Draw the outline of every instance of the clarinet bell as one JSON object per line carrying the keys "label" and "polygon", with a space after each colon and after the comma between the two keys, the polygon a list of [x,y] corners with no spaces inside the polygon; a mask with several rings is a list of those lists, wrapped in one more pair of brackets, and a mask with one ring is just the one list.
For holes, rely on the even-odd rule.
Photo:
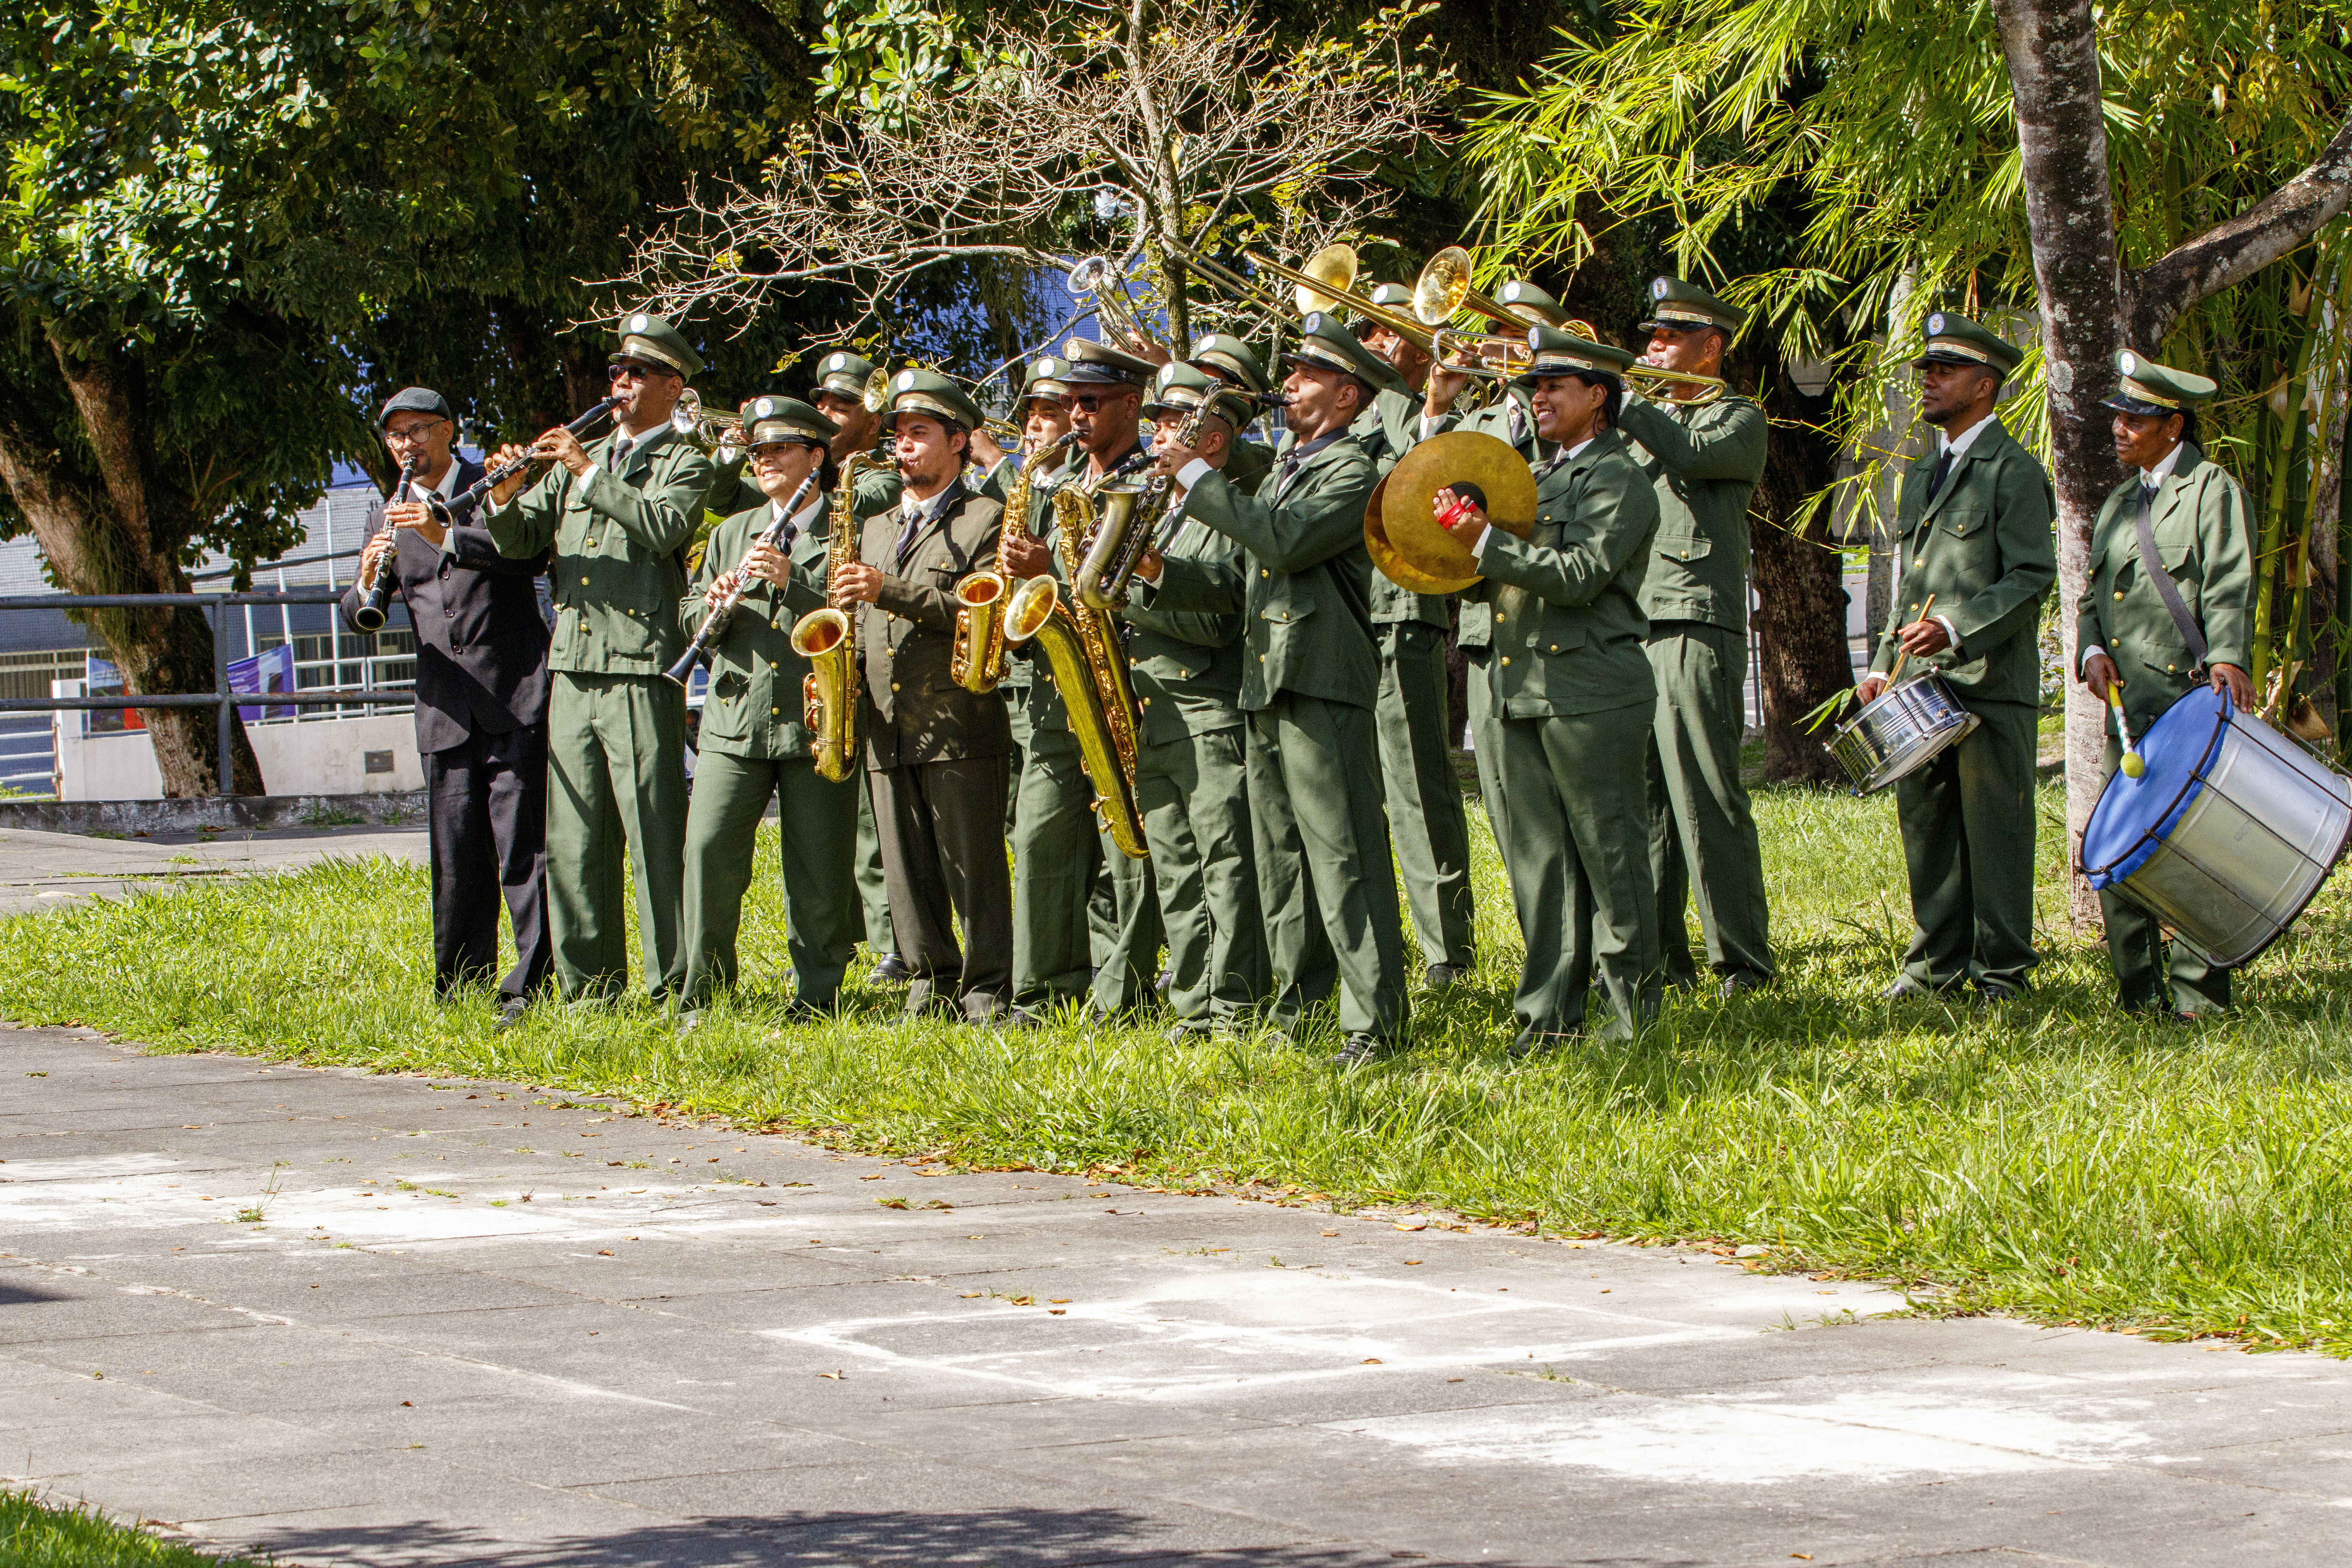
{"label": "clarinet bell", "polygon": [[374,583],[352,615],[352,623],[360,631],[372,633],[382,629],[387,621],[393,589],[392,571],[388,561],[380,565]]}
{"label": "clarinet bell", "polygon": [[694,672],[702,664],[708,654],[707,649],[698,639],[689,646],[680,659],[664,672],[667,679],[683,688],[689,688]]}

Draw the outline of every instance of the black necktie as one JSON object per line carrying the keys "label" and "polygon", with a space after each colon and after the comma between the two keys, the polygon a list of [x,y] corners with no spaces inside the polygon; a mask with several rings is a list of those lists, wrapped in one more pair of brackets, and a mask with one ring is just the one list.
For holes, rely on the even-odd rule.
{"label": "black necktie", "polygon": [[898,567],[903,568],[919,531],[926,519],[926,512],[919,503],[908,503],[907,507],[907,521],[898,541],[896,550],[896,563]]}
{"label": "black necktie", "polygon": [[2151,508],[2158,494],[2158,487],[2155,484],[2144,482],[2140,489],[2138,506],[2144,510]]}
{"label": "black necktie", "polygon": [[1520,405],[1516,401],[1511,401],[1507,406],[1507,426],[1508,434],[1508,444],[1517,447],[1524,440],[1526,433],[1524,414]]}
{"label": "black necktie", "polygon": [[1940,455],[1931,477],[1927,499],[1931,501],[1942,489],[1952,468],[1953,460],[1952,449],[1948,446]]}
{"label": "black necktie", "polygon": [[631,443],[626,436],[615,435],[608,450],[608,469],[616,475],[622,471]]}

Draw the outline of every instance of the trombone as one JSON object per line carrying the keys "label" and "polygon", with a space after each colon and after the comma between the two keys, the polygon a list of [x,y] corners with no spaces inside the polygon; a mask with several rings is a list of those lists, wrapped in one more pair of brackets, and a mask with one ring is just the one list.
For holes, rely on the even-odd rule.
{"label": "trombone", "polygon": [[1360,267],[1354,247],[1342,244],[1330,245],[1313,254],[1299,269],[1287,267],[1254,253],[1244,253],[1253,266],[1293,284],[1291,299],[1286,301],[1271,290],[1181,242],[1171,242],[1168,250],[1212,284],[1278,317],[1304,316],[1314,311],[1345,308],[1395,333],[1433,358],[1437,357],[1428,327],[1411,317],[1379,305],[1352,289]]}
{"label": "trombone", "polygon": [[[1453,357],[1441,359],[1441,367],[1452,373],[1504,383],[1528,374],[1533,363],[1533,353],[1524,337],[1472,334],[1441,329],[1433,335],[1443,353]],[[1639,384],[1635,388],[1653,400],[1689,408],[1707,405],[1722,398],[1729,388],[1722,378],[1636,363],[1621,373],[1623,380]],[[1696,383],[1698,392],[1684,395],[1671,389]]]}

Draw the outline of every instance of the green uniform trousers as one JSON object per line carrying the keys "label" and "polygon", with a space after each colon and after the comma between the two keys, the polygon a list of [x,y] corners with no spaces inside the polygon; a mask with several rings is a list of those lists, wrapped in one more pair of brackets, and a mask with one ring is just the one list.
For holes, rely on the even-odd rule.
{"label": "green uniform trousers", "polygon": [[681,939],[684,833],[688,802],[683,690],[660,676],[599,675],[555,671],[549,702],[548,896],[555,968],[564,999],[616,994],[627,985],[625,884],[634,876],[645,979],[648,992],[656,1000],[674,994],[685,978],[686,956]]}
{"label": "green uniform trousers", "polygon": [[1942,991],[1973,979],[1979,985],[2022,990],[2037,958],[2032,943],[2037,819],[2034,802],[2037,710],[2025,703],[1965,702],[1982,722],[1969,737],[1897,782],[1895,787],[1916,930],[1906,955],[1903,973],[1915,985]]}
{"label": "green uniform trousers", "polygon": [[1466,817],[1454,769],[1447,729],[1447,679],[1444,628],[1413,623],[1378,626],[1381,674],[1375,711],[1390,832],[1424,963],[1475,969],[1475,929]]}
{"label": "green uniform trousers", "polygon": [[1378,765],[1378,740],[1371,710],[1286,690],[1249,715],[1248,800],[1261,910],[1265,919],[1278,1017],[1292,1021],[1338,989],[1339,1024],[1347,1033],[1402,1043],[1409,1026],[1400,909]]}
{"label": "green uniform trousers", "polygon": [[1126,856],[1104,830],[1099,844],[1101,872],[1087,909],[1093,976],[1090,997],[1097,1011],[1108,1015],[1135,1013],[1153,1002],[1164,933],[1152,862]]}
{"label": "green uniform trousers", "polygon": [[958,1010],[975,1022],[1000,1013],[1010,999],[1012,956],[1011,896],[1001,827],[1008,772],[1002,755],[923,763],[869,772],[899,953],[914,971],[905,1006],[906,1014]]}
{"label": "green uniform trousers", "polygon": [[1020,784],[1030,743],[1031,725],[1024,693],[1019,689],[1002,685],[999,689],[1006,694],[1008,721],[1013,742],[1010,757],[1008,795],[1005,829],[1009,840],[1017,819]]}
{"label": "green uniform trousers", "polygon": [[1643,740],[1654,719],[1650,707],[1634,706],[1592,713],[1496,721],[1499,770],[1510,804],[1505,857],[1526,948],[1525,968],[1513,1005],[1523,1042],[1538,1043],[1584,1028],[1589,990],[1597,976],[1612,1012],[1601,1036],[1627,1038],[1655,1017],[1660,997],[1655,900],[1648,858]]}
{"label": "green uniform trousers", "polygon": [[863,911],[863,929],[867,948],[877,955],[899,951],[892,924],[886,874],[882,864],[879,837],[875,819],[870,783],[861,764],[854,781],[857,797],[854,868],[858,895]]}
{"label": "green uniform trousers", "polygon": [[758,825],[772,797],[779,802],[780,856],[786,919],[786,942],[798,1001],[830,1009],[857,944],[862,921],[853,876],[860,780],[833,782],[817,773],[809,758],[764,759],[706,751],[699,752],[685,833],[684,939],[688,959],[684,997],[696,1005],[736,982],[742,901],[753,877]]}
{"label": "green uniform trousers", "polygon": [[1485,647],[1468,650],[1466,700],[1469,737],[1480,787],[1481,798],[1499,855],[1507,855],[1507,826],[1504,806],[1499,733],[1493,712],[1486,663],[1491,655]]}
{"label": "green uniform trousers", "polygon": [[[2158,1010],[2200,1013],[2228,1009],[2231,1001],[2231,971],[2213,965],[2204,953],[2185,938],[2176,935],[2168,945],[2159,922],[2143,907],[2112,888],[2099,893],[2110,958],[2117,979],[2120,1005],[2128,1012]],[[2102,765],[2102,780],[2113,777],[2121,761],[2120,744],[2112,733],[2107,737]]]}
{"label": "green uniform trousers", "polygon": [[1150,858],[1150,871],[1167,947],[1171,982],[1166,999],[1180,1021],[1205,1026],[1231,1022],[1255,1005],[1267,991],[1266,962],[1252,849],[1244,729],[1238,726],[1144,748],[1139,756],[1138,792]]}
{"label": "green uniform trousers", "polygon": [[1709,969],[1723,978],[1765,984],[1775,973],[1769,941],[1769,911],[1758,836],[1740,772],[1740,745],[1745,716],[1746,640],[1739,634],[1697,621],[1654,621],[1646,647],[1658,693],[1646,767],[1651,867],[1657,895],[1661,963],[1666,983],[1687,987],[1697,981],[1684,911],[1695,895]]}

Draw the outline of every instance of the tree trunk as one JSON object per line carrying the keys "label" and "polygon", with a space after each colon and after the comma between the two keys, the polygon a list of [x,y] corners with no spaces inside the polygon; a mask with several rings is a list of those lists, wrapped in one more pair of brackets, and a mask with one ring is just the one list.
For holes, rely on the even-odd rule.
{"label": "tree trunk", "polygon": [[[184,498],[163,483],[152,468],[153,443],[141,407],[142,378],[134,363],[119,358],[90,359],[52,338],[50,345],[96,459],[96,472],[80,471],[69,454],[55,450],[14,407],[0,414],[0,473],[28,521],[57,579],[69,592],[89,594],[186,593],[191,590],[178,554],[194,531],[193,510]],[[124,676],[127,691],[149,695],[212,691],[215,683],[214,636],[202,610],[183,608],[93,610],[85,616]],[[219,762],[216,716],[211,709],[144,710],[165,797],[181,798],[215,794]],[[262,778],[241,724],[232,714],[232,793],[264,794]]]}
{"label": "tree trunk", "polygon": [[[2082,833],[2099,790],[2105,712],[2072,677],[2078,657],[2073,613],[2086,582],[2092,524],[2117,473],[2100,400],[2112,383],[2115,354],[2123,348],[2120,321],[2122,304],[2095,23],[2090,0],[1997,0],[1996,14],[2012,87],[2027,217],[2040,297],[2057,518],[2061,642],[2067,668],[2065,743],[2069,863],[2078,864]],[[2101,925],[2096,899],[2079,877],[2070,879],[2070,906],[2078,930],[2095,933]]]}
{"label": "tree trunk", "polygon": [[1771,405],[1801,411],[1795,420],[1775,422],[1765,473],[1753,500],[1752,573],[1758,604],[1753,611],[1765,739],[1764,778],[1778,784],[1830,784],[1843,776],[1820,735],[1806,733],[1800,721],[1831,696],[1853,685],[1847,626],[1848,599],[1843,582],[1843,558],[1833,542],[1832,509],[1825,500],[1807,509],[1832,479],[1837,448],[1822,431],[1830,398],[1807,399],[1784,373],[1778,374]]}

